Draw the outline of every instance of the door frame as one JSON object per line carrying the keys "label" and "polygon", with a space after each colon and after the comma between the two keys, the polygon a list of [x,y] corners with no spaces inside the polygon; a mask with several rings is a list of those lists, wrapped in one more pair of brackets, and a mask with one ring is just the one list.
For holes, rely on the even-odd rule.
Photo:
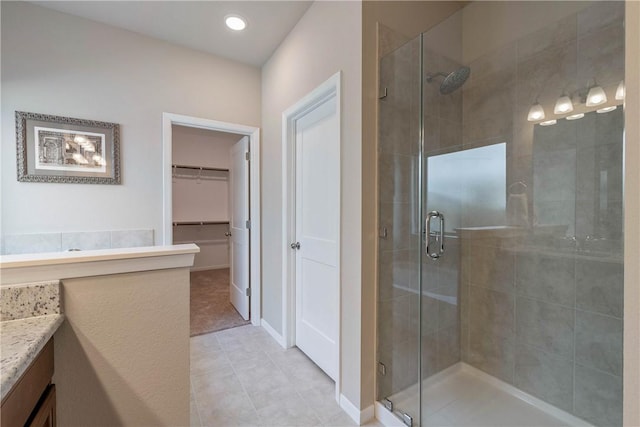
{"label": "door frame", "polygon": [[250,281],[249,286],[251,290],[250,313],[251,323],[256,326],[260,325],[261,315],[261,253],[260,178],[260,129],[255,127],[171,113],[163,112],[162,117],[162,130],[163,152],[162,168],[163,180],[163,224],[161,240],[162,245],[173,245],[172,223],[172,125],[176,125],[237,134],[249,137],[249,149],[250,153],[249,170],[250,175],[249,184],[250,188],[249,207],[251,225],[250,232]]}
{"label": "door frame", "polygon": [[[342,126],[341,113],[341,70],[327,80],[282,113],[282,238],[282,322],[283,328],[282,335],[287,349],[295,345],[296,299],[295,295],[296,289],[295,252],[289,247],[295,235],[295,219],[296,157],[295,148],[297,120],[327,102],[335,102],[337,119],[339,130],[339,148],[342,144],[341,130]],[[337,341],[337,354],[336,399],[339,400],[340,393],[341,363],[341,289],[341,218],[338,218],[338,234],[339,238],[337,268],[339,293],[338,300],[338,318],[336,335]],[[342,209],[340,187],[338,198],[339,213]],[[340,154],[339,165],[340,175],[342,166]]]}

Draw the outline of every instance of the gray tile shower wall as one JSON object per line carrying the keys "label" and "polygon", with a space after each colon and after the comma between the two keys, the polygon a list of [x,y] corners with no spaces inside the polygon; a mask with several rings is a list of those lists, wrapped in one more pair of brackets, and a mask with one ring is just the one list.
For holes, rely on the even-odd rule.
{"label": "gray tile shower wall", "polygon": [[149,246],[154,246],[154,230],[115,230],[111,231],[96,231],[26,234],[2,236],[2,254],[6,255],[15,254],[23,254],[66,251],[70,249],[90,250],[116,248],[123,248]]}
{"label": "gray tile shower wall", "polygon": [[[622,257],[622,135],[624,124],[621,108],[606,114],[587,113],[581,120],[570,122],[560,118],[555,126],[542,127],[526,120],[530,106],[539,101],[551,119],[556,99],[564,93],[573,95],[576,111],[583,111],[586,89],[597,83],[603,87],[612,102],[617,84],[624,78],[623,2],[595,2],[580,11],[472,61],[470,78],[461,89],[448,96],[440,96],[437,84],[422,83],[422,101],[420,95],[419,39],[414,39],[381,59],[380,86],[387,89],[387,97],[380,102],[379,131],[379,223],[383,237],[379,241],[379,267],[378,360],[386,365],[386,375],[378,375],[378,397],[382,399],[417,383],[419,368],[416,351],[421,350],[423,380],[462,360],[564,410],[597,425],[621,426],[623,270]],[[436,262],[420,258],[421,228],[418,219],[418,159],[421,124],[425,157],[506,142],[506,187],[523,182],[528,226],[510,229],[498,218],[493,228],[464,229],[469,214],[457,205],[462,227],[446,235],[447,256]],[[456,69],[458,63],[429,50],[425,42],[423,72]],[[381,45],[389,52],[401,42],[389,40]],[[454,193],[450,208],[456,210]],[[420,124],[420,101],[424,113]]]}
{"label": "gray tile shower wall", "polygon": [[624,2],[597,2],[582,11],[475,60],[471,65],[471,79],[463,89],[463,145],[467,147],[507,142],[507,183],[525,182],[531,224],[519,232],[502,229],[464,232],[461,236],[461,348],[464,361],[566,411],[597,425],[622,426],[622,336],[623,294],[622,231],[622,191],[623,115],[621,108],[606,114],[587,113],[583,119],[575,121],[558,120],[557,124],[544,128],[527,121],[527,111],[536,101],[540,102],[549,116],[553,116],[554,101],[564,92],[573,93],[597,82],[612,101],[615,88],[624,77]]}
{"label": "gray tile shower wall", "polygon": [[[506,285],[503,278],[486,275],[486,265],[505,263],[504,259],[486,262],[487,254],[502,254],[497,250],[492,253],[489,247],[476,244],[473,231],[466,231],[462,239],[461,322],[462,360],[562,409],[597,425],[621,425],[621,412],[608,409],[601,411],[593,408],[616,408],[621,405],[622,365],[622,280],[623,268],[621,259],[598,260],[590,254],[546,251],[542,253],[526,244],[527,238],[503,237],[502,250],[515,256],[515,268],[511,286]],[[599,390],[590,382],[604,380],[604,388]],[[484,259],[485,268],[479,268],[475,258]],[[495,229],[496,236],[503,234],[505,230]],[[484,236],[490,231],[482,230]]]}

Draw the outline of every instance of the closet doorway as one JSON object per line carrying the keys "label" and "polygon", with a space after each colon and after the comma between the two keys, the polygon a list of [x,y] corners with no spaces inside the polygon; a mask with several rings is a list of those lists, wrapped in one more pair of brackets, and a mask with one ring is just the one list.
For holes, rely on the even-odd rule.
{"label": "closet doorway", "polygon": [[164,244],[196,243],[201,251],[196,256],[191,272],[191,337],[250,323],[260,324],[260,244],[259,191],[251,191],[252,187],[259,189],[259,129],[244,126],[165,113],[163,117],[164,165]]}

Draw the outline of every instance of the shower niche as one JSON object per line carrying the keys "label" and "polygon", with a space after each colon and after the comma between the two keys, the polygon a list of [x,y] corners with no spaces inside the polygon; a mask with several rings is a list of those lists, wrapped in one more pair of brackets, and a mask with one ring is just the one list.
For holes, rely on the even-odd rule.
{"label": "shower niche", "polygon": [[[623,188],[624,113],[616,90],[624,79],[624,4],[620,2],[543,2],[525,5],[515,2],[472,2],[437,26],[381,55],[379,117],[378,150],[378,201],[380,237],[378,243],[377,400],[405,425],[593,425],[622,426]],[[474,42],[474,28],[462,31],[463,25],[485,15],[523,17],[523,7],[544,8],[549,20],[524,33],[483,47]],[[585,104],[585,93],[595,85],[601,86],[608,99],[596,107]],[[572,100],[573,112],[554,113],[554,105],[562,95]],[[533,105],[539,105],[547,116],[533,121],[528,113]],[[396,33],[389,40],[402,38]]]}

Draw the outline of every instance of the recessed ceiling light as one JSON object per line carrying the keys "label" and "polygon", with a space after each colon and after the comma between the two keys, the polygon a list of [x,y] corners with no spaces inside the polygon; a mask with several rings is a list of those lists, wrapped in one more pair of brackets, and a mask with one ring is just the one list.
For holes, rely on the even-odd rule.
{"label": "recessed ceiling light", "polygon": [[245,29],[247,25],[246,20],[243,18],[237,15],[227,15],[225,18],[225,22],[228,28],[229,28],[235,31],[240,31]]}

